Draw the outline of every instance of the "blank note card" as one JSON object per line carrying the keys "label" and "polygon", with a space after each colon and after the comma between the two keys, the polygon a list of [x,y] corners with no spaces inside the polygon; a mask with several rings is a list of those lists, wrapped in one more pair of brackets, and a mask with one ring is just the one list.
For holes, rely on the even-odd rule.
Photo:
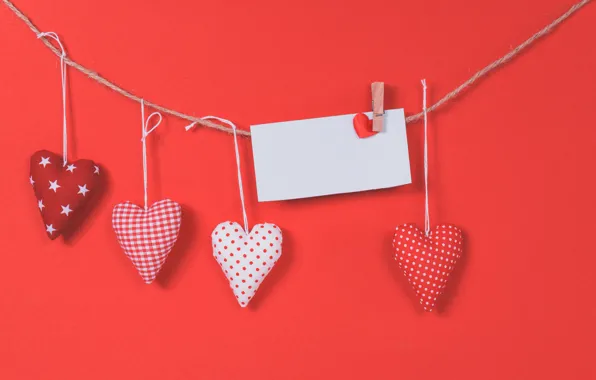
{"label": "blank note card", "polygon": [[384,130],[376,135],[362,139],[357,136],[352,121],[354,114],[264,124],[251,126],[252,142],[258,198],[259,201],[270,201],[294,199],[387,188],[411,183],[405,119],[403,109],[385,110]]}

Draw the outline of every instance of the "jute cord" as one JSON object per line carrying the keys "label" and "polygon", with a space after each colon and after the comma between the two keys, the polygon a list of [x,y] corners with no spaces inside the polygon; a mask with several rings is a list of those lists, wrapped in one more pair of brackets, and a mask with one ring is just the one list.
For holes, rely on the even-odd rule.
{"label": "jute cord", "polygon": [[[467,88],[476,82],[512,59],[529,46],[552,31],[556,27],[591,1],[592,0],[581,0],[566,11],[566,12],[506,54],[491,63],[477,72],[471,77],[456,88],[444,96],[434,104],[426,109],[427,114],[433,112],[443,105],[459,95]],[[224,126],[202,118],[185,114],[145,100],[145,105],[162,112],[197,124],[202,126],[211,128],[231,134],[236,133],[243,136],[250,136],[250,131],[238,130],[234,131],[231,127]],[[104,78],[97,73],[85,67],[74,61],[67,56],[63,58],[66,64],[76,69],[94,80],[129,99],[141,103],[142,98],[135,95]],[[3,0],[4,4],[11,10],[34,32],[36,36],[42,32],[34,25],[28,17],[24,14],[9,0]],[[57,48],[46,38],[43,37],[39,39],[58,57],[62,57],[62,52]],[[406,123],[411,123],[416,122],[424,117],[425,112],[423,111],[416,114],[406,117]]]}

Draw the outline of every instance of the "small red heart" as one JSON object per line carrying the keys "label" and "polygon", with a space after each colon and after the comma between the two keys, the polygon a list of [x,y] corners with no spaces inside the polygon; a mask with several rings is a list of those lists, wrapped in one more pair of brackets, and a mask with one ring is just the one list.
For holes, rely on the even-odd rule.
{"label": "small red heart", "polygon": [[29,181],[33,187],[34,191],[44,224],[44,228],[48,237],[53,240],[82,220],[82,216],[89,210],[92,201],[102,190],[103,184],[100,174],[100,168],[93,161],[83,159],[68,163],[64,166],[62,157],[46,150],[35,152],[31,157]]}
{"label": "small red heart", "polygon": [[425,310],[432,311],[438,298],[443,292],[449,277],[462,254],[463,239],[461,230],[453,225],[440,225],[431,230],[428,236],[412,224],[405,224],[396,228],[393,244],[395,251],[395,258],[415,292]]}
{"label": "small red heart", "polygon": [[369,119],[364,113],[359,113],[354,116],[353,121],[354,128],[357,134],[361,138],[366,138],[374,135],[378,133],[372,129],[373,121]]}

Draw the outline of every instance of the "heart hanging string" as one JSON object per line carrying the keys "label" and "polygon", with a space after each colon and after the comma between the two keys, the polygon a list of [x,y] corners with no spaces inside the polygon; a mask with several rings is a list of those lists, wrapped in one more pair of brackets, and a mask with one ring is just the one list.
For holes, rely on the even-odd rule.
{"label": "heart hanging string", "polygon": [[[100,167],[91,160],[83,159],[68,163],[68,136],[66,106],[66,73],[67,59],[65,49],[57,34],[53,32],[38,32],[37,37],[43,39],[48,38],[54,40],[59,47],[62,106],[62,130],[63,138],[62,157],[45,149],[36,152],[31,156],[29,180],[33,188],[41,215],[45,226],[47,236],[53,240],[68,231],[70,235],[75,232],[94,203],[90,201],[103,191],[103,176],[100,176]],[[62,160],[62,165],[58,164]]]}
{"label": "heart hanging string", "polygon": [[430,233],[430,220],[429,203],[428,180],[428,130],[427,107],[427,89],[426,80],[422,78],[421,82],[423,87],[423,107],[424,129],[424,172],[425,194],[425,235],[428,237]]}
{"label": "heart hanging string", "polygon": [[[145,102],[141,100],[143,172],[144,190],[144,203],[142,208],[129,201],[118,204],[114,207],[112,215],[112,225],[120,245],[143,279],[146,284],[152,283],[160,271],[178,238],[182,216],[182,209],[179,204],[169,199],[162,199],[148,206],[148,173],[146,139],[162,123],[162,115],[158,112],[154,112],[145,120]],[[150,130],[149,125],[151,120],[155,115],[160,119]]]}
{"label": "heart hanging string", "polygon": [[[241,171],[239,151],[237,137],[237,128],[234,123],[226,119],[214,116],[206,116],[201,118],[201,120],[210,120],[208,119],[216,120],[222,123],[226,124],[230,126],[233,132],[234,141],[235,147],[235,156],[236,160],[239,189],[241,203],[243,215],[244,229],[247,235],[250,233],[245,205],[242,176]],[[198,123],[194,122],[185,127],[186,131],[188,131]]]}
{"label": "heart hanging string", "polygon": [[[213,256],[226,277],[238,303],[242,308],[247,307],[266,277],[276,264],[282,253],[283,238],[281,229],[273,223],[263,223],[255,225],[251,231],[249,227],[246,211],[241,170],[238,142],[235,124],[228,120],[214,116],[205,116],[199,120],[206,120],[211,119],[227,125],[231,128],[234,138],[234,143],[240,198],[242,208],[244,228],[235,222],[225,221],[216,226],[212,233]],[[185,128],[187,132],[199,123],[193,122]]]}
{"label": "heart hanging string", "polygon": [[[162,115],[158,112],[154,112],[145,120],[144,100],[141,100],[142,131],[142,146],[143,164],[144,186],[144,209],[147,210],[148,208],[148,179],[147,158],[146,137],[152,132],[161,124],[162,120]],[[158,122],[149,130],[147,130],[150,119],[154,116],[158,116],[159,118]]]}
{"label": "heart hanging string", "polygon": [[38,34],[37,33],[37,38],[47,37],[51,38],[55,40],[59,46],[61,51],[60,60],[61,79],[62,91],[63,120],[63,166],[67,165],[68,158],[67,151],[68,140],[67,127],[66,102],[66,62],[65,64],[66,53],[64,48],[58,36],[55,32],[43,32]]}
{"label": "heart hanging string", "polygon": [[424,173],[425,195],[425,220],[424,233],[413,224],[404,224],[396,228],[393,241],[394,257],[417,296],[422,307],[429,312],[433,310],[438,299],[443,293],[449,278],[463,252],[463,239],[461,230],[453,225],[443,224],[431,229],[430,222],[428,180],[428,147],[427,90],[426,79],[421,81],[423,90],[424,146]]}

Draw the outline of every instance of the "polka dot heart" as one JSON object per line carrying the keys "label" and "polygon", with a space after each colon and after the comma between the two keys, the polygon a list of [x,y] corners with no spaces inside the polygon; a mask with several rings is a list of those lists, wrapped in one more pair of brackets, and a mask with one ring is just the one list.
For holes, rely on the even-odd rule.
{"label": "polka dot heart", "polygon": [[257,290],[282,254],[282,232],[276,225],[268,223],[257,224],[248,235],[239,224],[234,222],[222,222],[212,231],[213,255],[229,281],[230,286],[241,307],[246,307],[254,296]]}
{"label": "polka dot heart", "polygon": [[450,275],[462,254],[463,240],[461,230],[453,225],[439,225],[429,232],[429,236],[412,224],[405,224],[396,228],[393,244],[395,251],[395,259],[419,298],[421,304],[426,311],[432,311],[438,298],[442,294]]}

